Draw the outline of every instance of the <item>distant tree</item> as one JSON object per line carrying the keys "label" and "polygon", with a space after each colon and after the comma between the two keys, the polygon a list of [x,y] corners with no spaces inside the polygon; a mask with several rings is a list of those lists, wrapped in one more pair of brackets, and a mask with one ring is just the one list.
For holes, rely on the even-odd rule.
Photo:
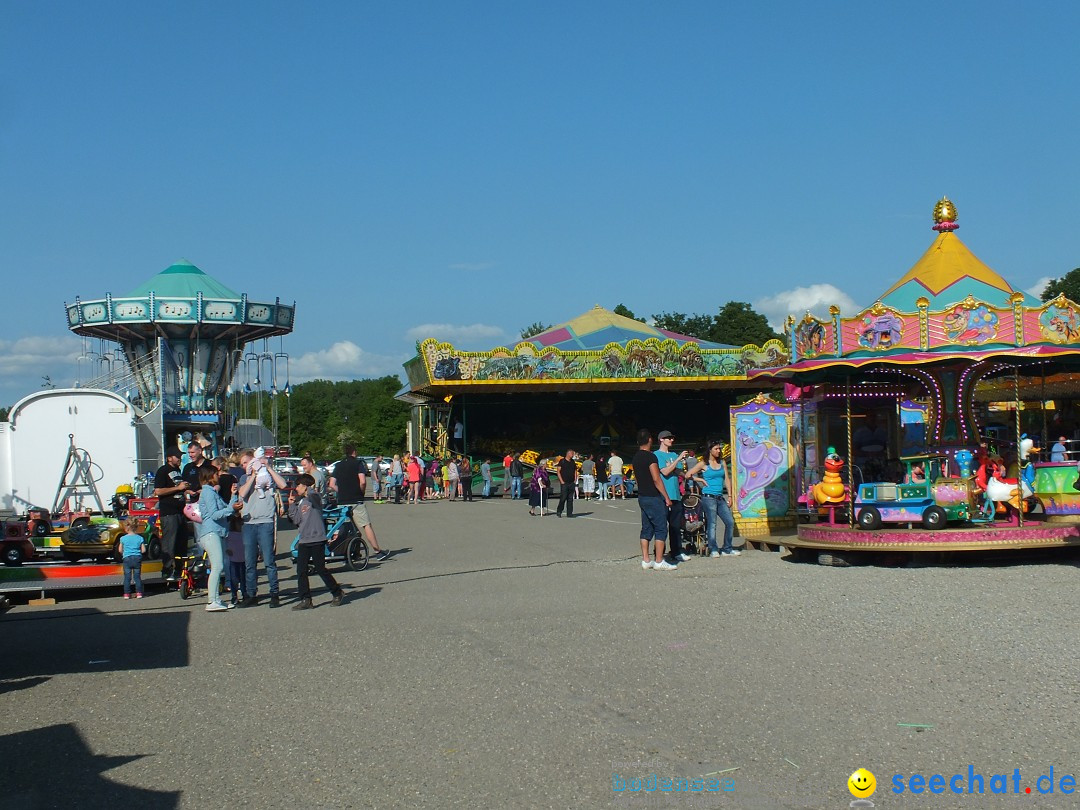
{"label": "distant tree", "polygon": [[7,421],[9,416],[10,408],[8,407],[0,407],[0,421]]}
{"label": "distant tree", "polygon": [[[291,436],[294,455],[309,453],[317,459],[340,458],[343,443],[354,443],[360,455],[400,451],[404,449],[409,406],[393,398],[402,384],[395,375],[382,378],[336,382],[317,380],[297,385],[292,389],[287,411],[282,396],[278,398],[279,440],[284,441],[286,419],[291,419]],[[269,396],[266,391],[246,397],[261,396],[263,417],[270,412]],[[233,394],[231,406],[239,413],[243,404],[239,394]]]}
{"label": "distant tree", "polygon": [[520,335],[522,340],[527,340],[532,337],[545,331],[551,327],[538,321],[522,329]]}
{"label": "distant tree", "polygon": [[742,346],[747,344],[762,345],[769,340],[776,339],[782,340],[782,336],[775,332],[769,325],[766,317],[754,311],[749,303],[729,301],[720,310],[716,318],[716,327],[712,334],[714,342]]}
{"label": "distant tree", "polygon": [[658,328],[697,338],[701,340],[714,340],[710,337],[715,327],[715,317],[707,315],[687,315],[679,313],[661,313],[652,316],[654,324]]}
{"label": "distant tree", "polygon": [[1041,300],[1047,302],[1052,300],[1061,294],[1072,301],[1080,304],[1080,267],[1069,272],[1061,278],[1052,280],[1047,284],[1041,295]]}
{"label": "distant tree", "polygon": [[646,318],[638,318],[633,311],[621,303],[618,303],[612,311],[616,314],[636,320],[643,323],[646,322]]}
{"label": "distant tree", "polygon": [[754,311],[749,303],[729,301],[714,315],[688,315],[680,313],[662,313],[653,316],[654,323],[659,328],[707,341],[738,346],[750,344],[761,345],[771,339],[783,340],[782,336],[773,331],[764,316]]}

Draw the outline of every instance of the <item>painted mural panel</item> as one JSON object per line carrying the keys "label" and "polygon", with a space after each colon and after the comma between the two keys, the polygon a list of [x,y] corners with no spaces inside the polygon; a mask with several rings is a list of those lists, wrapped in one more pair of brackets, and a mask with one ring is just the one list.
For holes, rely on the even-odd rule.
{"label": "painted mural panel", "polygon": [[552,348],[538,348],[530,342],[519,343],[515,348],[498,347],[489,352],[463,352],[448,344],[429,339],[421,343],[421,354],[432,381],[483,381],[506,382],[565,380],[683,379],[688,378],[745,376],[748,369],[781,367],[789,360],[785,347],[779,341],[770,341],[764,347],[748,346],[741,349],[701,349],[694,343],[680,344],[673,340],[630,340],[625,347],[613,343],[598,351],[563,351]]}
{"label": "painted mural panel", "polygon": [[805,319],[794,327],[795,360],[812,359],[824,354],[832,353],[835,348],[835,325],[830,321],[823,321],[808,315]]}
{"label": "painted mural panel", "polygon": [[[1073,343],[1080,342],[1080,312],[1072,302],[1065,300],[1060,300],[1047,305],[1043,311],[1038,315],[1039,336],[1043,339],[1056,343]],[[1036,336],[1032,335],[1028,337],[1030,343]]]}
{"label": "painted mural panel", "polygon": [[779,518],[789,515],[792,507],[792,460],[788,444],[793,412],[792,407],[778,405],[767,397],[761,395],[745,405],[731,408],[733,473],[735,481],[734,497],[736,512],[743,517],[757,519]]}
{"label": "painted mural panel", "polygon": [[1001,341],[1000,330],[1002,323],[1012,323],[1013,313],[1011,309],[1002,310],[974,300],[970,295],[968,299],[942,312],[930,314],[928,318],[929,347],[945,345],[976,346]]}

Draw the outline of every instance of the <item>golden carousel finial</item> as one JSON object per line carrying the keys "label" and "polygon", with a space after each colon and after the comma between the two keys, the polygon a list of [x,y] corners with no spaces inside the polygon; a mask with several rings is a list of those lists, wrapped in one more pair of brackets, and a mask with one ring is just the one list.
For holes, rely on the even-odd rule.
{"label": "golden carousel finial", "polygon": [[933,217],[935,224],[932,229],[939,232],[950,232],[955,230],[959,227],[956,223],[957,215],[957,211],[956,206],[946,197],[938,201],[933,210]]}

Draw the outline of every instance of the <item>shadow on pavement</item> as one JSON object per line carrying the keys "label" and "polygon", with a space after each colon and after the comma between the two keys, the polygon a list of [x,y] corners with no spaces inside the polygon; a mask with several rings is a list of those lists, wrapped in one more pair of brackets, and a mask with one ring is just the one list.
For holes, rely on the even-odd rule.
{"label": "shadow on pavement", "polygon": [[156,611],[127,610],[114,614],[84,608],[64,610],[22,611],[6,614],[0,621],[6,650],[19,652],[0,656],[0,693],[37,684],[20,685],[22,679],[43,681],[56,674],[186,667],[189,662],[188,635],[190,610]]}
{"label": "shadow on pavement", "polygon": [[69,807],[114,809],[118,807],[173,808],[178,805],[180,793],[130,787],[105,778],[102,773],[140,758],[145,755],[111,756],[97,755],[92,752],[73,725],[65,724],[0,736],[0,750],[9,753],[0,760],[0,785],[4,786],[0,799],[0,808],[52,808]]}

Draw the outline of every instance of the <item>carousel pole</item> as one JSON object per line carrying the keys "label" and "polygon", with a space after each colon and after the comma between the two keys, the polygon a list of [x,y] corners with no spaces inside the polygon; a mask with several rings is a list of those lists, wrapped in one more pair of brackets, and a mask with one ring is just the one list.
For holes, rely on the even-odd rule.
{"label": "carousel pole", "polygon": [[846,379],[846,394],[845,398],[846,414],[847,446],[848,473],[849,483],[849,499],[848,508],[849,528],[855,529],[855,512],[854,503],[856,495],[854,476],[853,451],[853,437],[851,403],[851,386],[850,375]]}
{"label": "carousel pole", "polygon": [[1014,366],[1014,396],[1015,418],[1015,433],[1017,453],[1017,483],[1018,527],[1023,527],[1024,523],[1023,507],[1024,503],[1022,470],[1020,464],[1021,421],[1020,410],[1019,377],[1018,366]]}
{"label": "carousel pole", "polygon": [[1041,364],[1041,401],[1042,423],[1042,438],[1040,447],[1048,447],[1050,440],[1048,432],[1046,412],[1046,401],[1045,384],[1046,380],[1045,363]]}

